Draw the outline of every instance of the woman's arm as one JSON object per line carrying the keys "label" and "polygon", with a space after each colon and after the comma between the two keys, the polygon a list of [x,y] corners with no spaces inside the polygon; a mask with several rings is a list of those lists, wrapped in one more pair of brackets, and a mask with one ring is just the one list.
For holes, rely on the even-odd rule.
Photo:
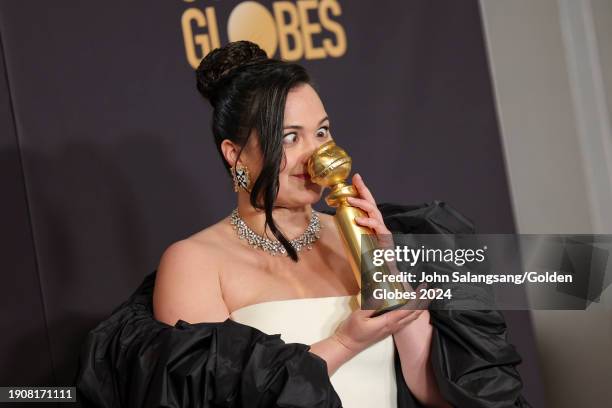
{"label": "woman's arm", "polygon": [[317,355],[327,362],[328,375],[331,377],[338,368],[357,354],[357,352],[350,349],[341,342],[336,334],[311,345],[310,352]]}
{"label": "woman's arm", "polygon": [[430,315],[428,310],[424,310],[416,320],[394,333],[394,341],[400,357],[403,376],[408,387],[415,397],[425,406],[430,407],[451,408],[451,405],[445,401],[441,394],[433,372],[430,360],[430,353],[433,328],[430,322]]}
{"label": "woman's arm", "polygon": [[[429,312],[425,309],[416,320],[394,332],[394,340],[400,356],[402,371],[407,385],[418,400],[426,406],[447,408],[451,407],[442,397],[438,388],[429,359],[432,331],[432,327],[429,321]],[[392,247],[394,244],[391,233],[386,224],[373,196],[358,173],[352,177],[353,184],[356,188],[360,197],[348,197],[348,202],[352,205],[360,208],[367,213],[367,217],[356,217],[355,221],[360,225],[371,228],[376,234],[379,239],[379,244]],[[396,263],[391,263],[390,267],[397,271]]]}

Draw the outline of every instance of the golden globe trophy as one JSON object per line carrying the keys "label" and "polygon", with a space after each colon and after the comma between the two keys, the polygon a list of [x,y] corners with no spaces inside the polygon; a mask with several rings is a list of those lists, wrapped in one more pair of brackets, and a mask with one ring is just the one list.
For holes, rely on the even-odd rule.
{"label": "golden globe trophy", "polygon": [[[374,282],[372,276],[374,272],[380,271],[385,276],[392,275],[386,262],[377,267],[373,263],[373,251],[379,248],[376,235],[372,229],[358,225],[354,219],[358,216],[368,216],[365,212],[359,208],[351,206],[347,201],[347,197],[355,197],[359,195],[354,186],[345,182],[351,170],[352,162],[351,157],[332,140],[320,145],[311,156],[308,162],[308,171],[312,181],[321,186],[330,188],[330,193],[326,196],[325,200],[328,205],[337,209],[334,219],[343,239],[345,249],[355,277],[362,290],[362,282],[366,289],[361,291],[370,294],[374,293],[374,289],[386,289],[387,292],[401,293],[406,290],[401,282]],[[382,299],[369,309],[376,309],[374,316],[382,314],[406,304],[408,301],[396,295],[396,299]],[[361,307],[362,302],[360,294],[357,299]],[[364,260],[360,257],[364,254]],[[369,306],[373,305],[368,301]]]}

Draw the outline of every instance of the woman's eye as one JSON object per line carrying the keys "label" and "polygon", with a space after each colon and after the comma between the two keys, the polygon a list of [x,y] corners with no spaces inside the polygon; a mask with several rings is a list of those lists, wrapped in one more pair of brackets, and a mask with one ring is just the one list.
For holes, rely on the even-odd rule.
{"label": "woman's eye", "polygon": [[297,133],[290,133],[283,136],[283,143],[286,144],[290,144],[294,142],[297,137]]}
{"label": "woman's eye", "polygon": [[[322,126],[317,133],[319,136],[324,137],[328,136],[330,128],[327,126]],[[320,131],[323,130],[323,132]]]}

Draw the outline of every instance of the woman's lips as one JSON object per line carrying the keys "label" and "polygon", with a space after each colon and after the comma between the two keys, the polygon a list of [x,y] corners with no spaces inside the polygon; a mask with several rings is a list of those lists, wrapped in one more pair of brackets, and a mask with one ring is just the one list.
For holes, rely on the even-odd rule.
{"label": "woman's lips", "polygon": [[299,178],[303,180],[310,180],[310,178],[309,174],[299,174],[295,175],[292,176]]}

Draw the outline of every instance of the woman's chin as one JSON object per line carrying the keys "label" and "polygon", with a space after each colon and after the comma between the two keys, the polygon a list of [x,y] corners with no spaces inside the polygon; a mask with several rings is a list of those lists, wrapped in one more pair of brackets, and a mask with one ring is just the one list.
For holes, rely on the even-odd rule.
{"label": "woman's chin", "polygon": [[286,195],[289,199],[283,201],[279,194],[279,198],[278,201],[282,201],[291,202],[293,206],[299,206],[316,204],[321,200],[322,196],[322,188],[317,190],[306,190],[296,191]]}
{"label": "woman's chin", "polygon": [[314,204],[320,201],[322,196],[322,191],[310,191],[308,192],[302,193],[296,196],[295,198],[302,198],[301,202],[302,201],[306,204]]}

